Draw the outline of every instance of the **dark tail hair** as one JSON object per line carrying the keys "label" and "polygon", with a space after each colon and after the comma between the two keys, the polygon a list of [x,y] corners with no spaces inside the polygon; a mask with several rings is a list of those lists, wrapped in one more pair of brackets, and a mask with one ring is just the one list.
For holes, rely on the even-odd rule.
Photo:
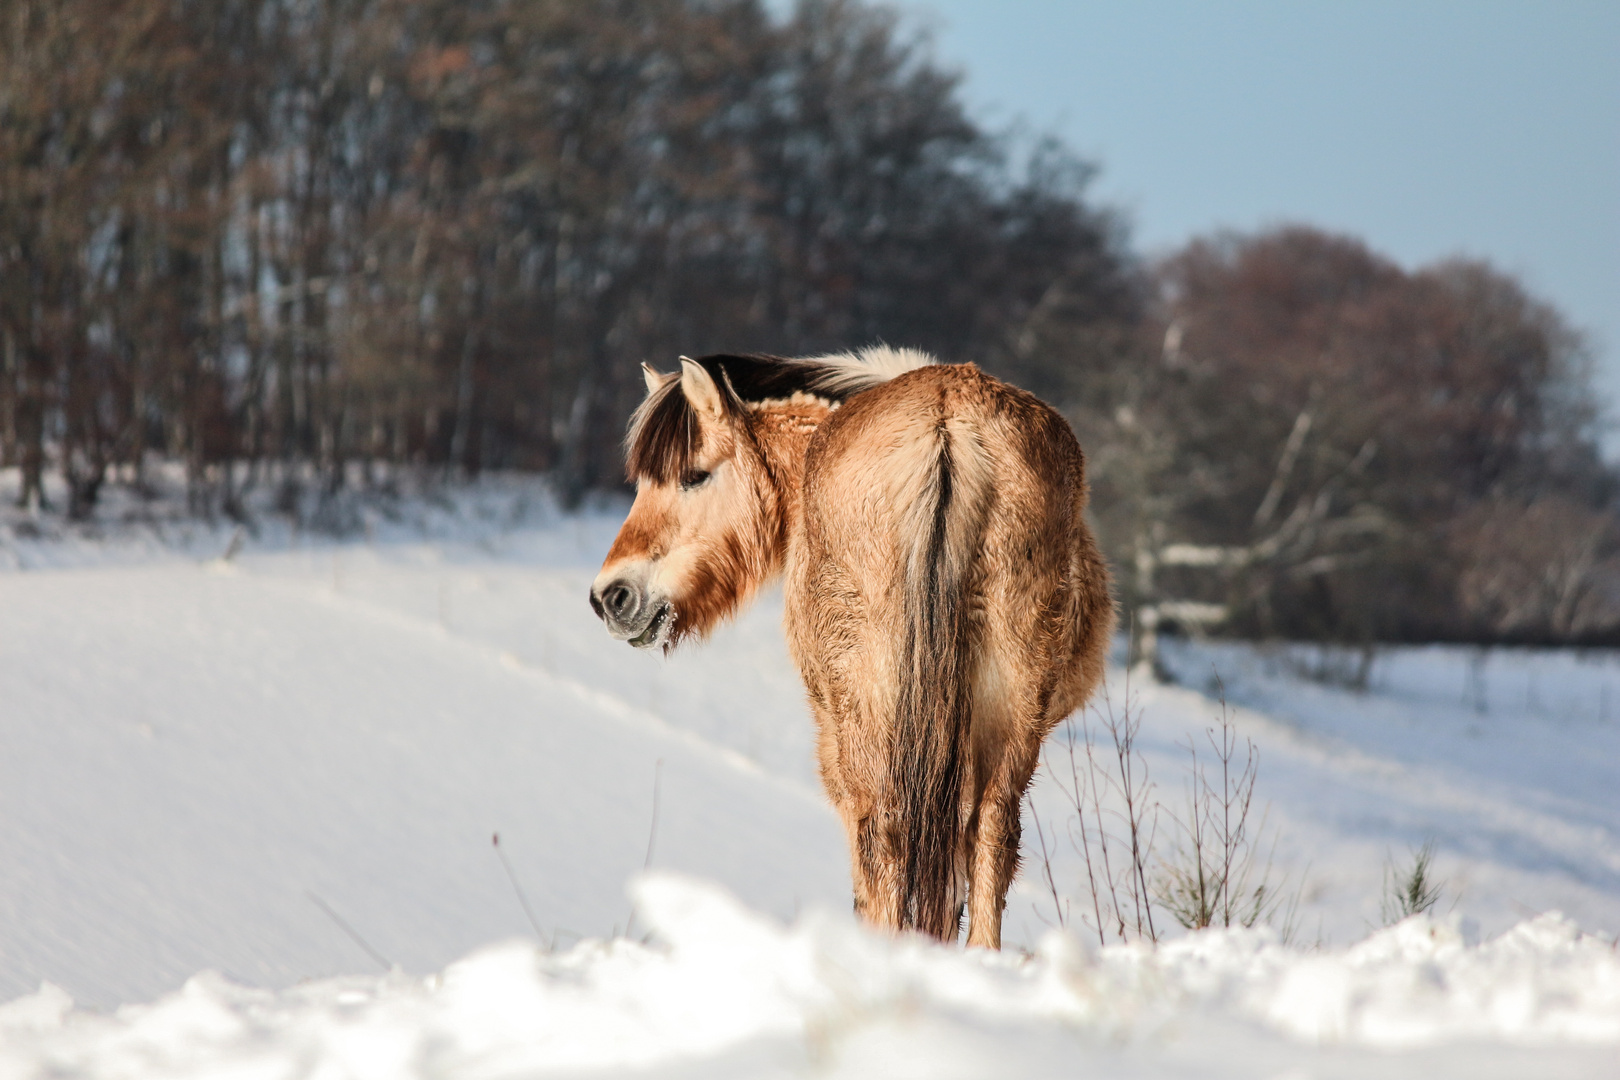
{"label": "dark tail hair", "polygon": [[961,830],[962,789],[969,766],[967,746],[972,675],[965,594],[982,530],[985,492],[972,459],[980,449],[969,438],[954,442],[942,419],[938,427],[934,471],[903,529],[908,543],[904,573],[904,640],[889,762],[890,788],[902,817],[894,824],[901,875],[899,925],[949,939],[957,934],[956,860]]}

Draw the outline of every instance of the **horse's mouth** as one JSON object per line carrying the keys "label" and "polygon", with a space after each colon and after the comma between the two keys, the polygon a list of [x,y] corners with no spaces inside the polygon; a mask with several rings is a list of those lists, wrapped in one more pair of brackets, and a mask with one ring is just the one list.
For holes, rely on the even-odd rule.
{"label": "horse's mouth", "polygon": [[671,605],[667,602],[661,605],[645,629],[636,637],[629,639],[629,644],[637,648],[649,648],[662,644],[664,635],[669,625],[673,614]]}

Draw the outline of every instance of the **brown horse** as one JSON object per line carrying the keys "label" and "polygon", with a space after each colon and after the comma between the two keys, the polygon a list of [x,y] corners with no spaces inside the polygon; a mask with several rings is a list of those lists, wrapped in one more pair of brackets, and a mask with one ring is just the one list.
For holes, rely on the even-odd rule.
{"label": "brown horse", "polygon": [[591,590],[591,604],[612,635],[644,649],[702,637],[777,573],[785,572],[786,632],[818,725],[820,776],[848,831],[856,908],[875,924],[955,939],[966,899],[970,943],[999,949],[1002,908],[1018,863],[1021,801],[1047,733],[1087,699],[1099,681],[1114,620],[1107,573],[1083,516],[1087,495],[1082,452],[1067,422],[1038,399],[965,365],[939,365],[916,351],[878,348],[851,355],[804,359],[719,355],[682,361],[678,376],[645,371],[649,393],[628,429],[628,473],[638,486],[636,500]]}

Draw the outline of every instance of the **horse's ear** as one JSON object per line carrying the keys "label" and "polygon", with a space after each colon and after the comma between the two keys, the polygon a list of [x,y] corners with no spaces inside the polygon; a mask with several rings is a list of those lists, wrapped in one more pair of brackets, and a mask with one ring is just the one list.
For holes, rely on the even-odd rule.
{"label": "horse's ear", "polygon": [[643,361],[641,367],[648,395],[653,394],[661,388],[664,382],[665,376]]}
{"label": "horse's ear", "polygon": [[683,355],[682,362],[681,387],[684,395],[695,411],[708,420],[719,421],[724,417],[724,411],[720,389],[704,367]]}

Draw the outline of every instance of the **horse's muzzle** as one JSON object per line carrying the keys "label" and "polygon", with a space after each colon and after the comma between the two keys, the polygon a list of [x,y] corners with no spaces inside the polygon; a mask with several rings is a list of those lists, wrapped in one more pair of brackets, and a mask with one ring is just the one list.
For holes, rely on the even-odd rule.
{"label": "horse's muzzle", "polygon": [[627,578],[618,578],[607,583],[593,586],[590,597],[591,606],[612,636],[641,648],[661,644],[673,614],[670,603],[653,598],[643,586]]}

